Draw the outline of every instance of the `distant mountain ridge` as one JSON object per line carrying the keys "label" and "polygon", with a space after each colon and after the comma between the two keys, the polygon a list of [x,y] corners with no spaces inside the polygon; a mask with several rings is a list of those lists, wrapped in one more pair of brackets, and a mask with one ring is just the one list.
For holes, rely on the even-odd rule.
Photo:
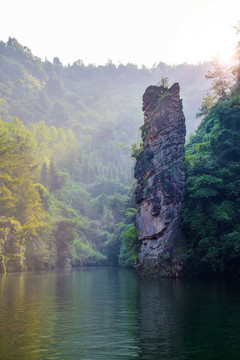
{"label": "distant mountain ridge", "polygon": [[210,68],[210,63],[195,65],[182,64],[175,66],[167,65],[161,62],[153,68],[149,69],[143,66],[140,70],[135,64],[119,65],[117,66],[110,61],[104,66],[84,65],[82,61],[78,60],[71,65],[62,66],[61,62],[56,56],[51,63],[47,60],[43,62],[37,57],[33,55],[30,49],[18,43],[16,39],[10,37],[7,43],[0,41],[0,114],[3,120],[8,120],[10,116],[17,116],[26,125],[31,122],[45,121],[47,125],[53,125],[57,127],[70,128],[79,133],[86,132],[97,140],[102,131],[103,127],[112,128],[117,141],[130,143],[134,140],[136,132],[142,121],[141,104],[142,95],[146,87],[155,84],[162,77],[168,77],[171,84],[176,81],[180,83],[184,109],[186,116],[187,132],[193,132],[199,122],[195,120],[195,114],[200,106],[202,97],[204,96],[209,85],[204,76]]}

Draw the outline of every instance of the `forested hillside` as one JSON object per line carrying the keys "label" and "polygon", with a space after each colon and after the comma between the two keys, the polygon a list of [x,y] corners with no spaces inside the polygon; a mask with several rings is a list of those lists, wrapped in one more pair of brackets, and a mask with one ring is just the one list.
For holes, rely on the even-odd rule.
{"label": "forested hillside", "polygon": [[84,65],[80,59],[71,65],[63,66],[57,57],[51,62],[47,60],[42,61],[31,53],[30,49],[19,44],[16,39],[10,38],[7,43],[0,42],[0,114],[2,120],[0,124],[1,137],[0,162],[1,171],[0,192],[1,196],[0,217],[1,224],[0,241],[0,271],[12,271],[28,269],[42,269],[57,266],[72,266],[97,264],[130,265],[136,260],[134,250],[123,238],[133,239],[135,235],[131,223],[135,205],[130,190],[133,179],[132,175],[133,161],[129,151],[123,151],[137,141],[138,129],[142,122],[142,95],[146,87],[157,82],[163,76],[180,83],[188,131],[192,131],[197,125],[195,114],[206,91],[207,84],[204,75],[209,68],[209,64],[168,66],[162,62],[150,69],[129,64],[117,66],[110,61],[104,66]]}
{"label": "forested hillside", "polygon": [[236,50],[236,64],[227,72],[217,64],[214,70],[206,76],[212,80],[212,87],[215,104],[209,96],[203,99],[202,111],[204,110],[205,116],[195,135],[191,137],[186,147],[186,167],[187,175],[185,200],[182,210],[182,221],[187,240],[187,247],[185,257],[190,273],[208,276],[213,275],[224,276],[222,275],[239,276],[240,254],[240,50],[240,41]]}
{"label": "forested hillside", "polygon": [[[88,133],[96,142],[105,137],[116,136],[118,140],[127,140],[131,141],[136,138],[136,132],[142,121],[142,95],[148,85],[156,83],[162,77],[168,77],[171,83],[177,80],[181,86],[181,95],[183,99],[188,131],[192,131],[197,125],[195,114],[200,104],[207,87],[207,83],[204,77],[210,66],[209,64],[193,65],[184,64],[176,66],[170,66],[160,62],[159,64],[150,69],[143,66],[139,68],[133,64],[121,65],[117,66],[110,61],[104,66],[96,66],[92,64],[85,66],[82,61],[78,60],[71,65],[63,66],[57,57],[51,62],[47,60],[43,62],[37,57],[32,54],[30,49],[19,44],[16,39],[10,38],[7,43],[0,41],[0,80],[1,102],[0,112],[3,120],[8,120],[10,116],[18,116],[25,125],[34,122],[45,121],[47,125],[53,125],[57,127],[71,128],[79,134]],[[104,132],[105,128],[113,130],[108,134]]]}

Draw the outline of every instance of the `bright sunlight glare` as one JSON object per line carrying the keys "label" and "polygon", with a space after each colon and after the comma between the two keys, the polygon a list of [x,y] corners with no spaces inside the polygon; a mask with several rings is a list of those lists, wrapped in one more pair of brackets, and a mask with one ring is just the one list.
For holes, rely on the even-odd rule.
{"label": "bright sunlight glare", "polygon": [[2,11],[3,17],[0,24],[1,40],[6,41],[9,36],[14,37],[23,45],[29,47],[36,56],[50,60],[57,55],[64,65],[80,59],[85,63],[105,64],[110,58],[116,65],[120,62],[125,64],[129,62],[133,64],[150,66],[161,61],[169,64],[190,63],[196,64],[200,62],[209,61],[214,57],[218,56],[224,61],[228,61],[233,54],[237,39],[233,27],[239,21],[240,13],[240,0],[147,0],[78,0],[43,0],[37,3],[30,0],[9,0],[4,2]]}
{"label": "bright sunlight glare", "polygon": [[[231,62],[234,55],[237,39],[233,27],[237,22],[239,14],[233,14],[224,2],[219,1],[217,7],[215,2],[210,3],[206,6],[199,7],[196,11],[194,5],[188,7],[184,23],[179,23],[179,31],[175,39],[175,51],[178,55],[174,54],[173,56],[180,58],[183,63],[187,57],[189,63],[196,63],[216,58],[223,63]],[[196,18],[195,14],[197,10],[198,15]],[[216,13],[215,17],[212,15]]]}

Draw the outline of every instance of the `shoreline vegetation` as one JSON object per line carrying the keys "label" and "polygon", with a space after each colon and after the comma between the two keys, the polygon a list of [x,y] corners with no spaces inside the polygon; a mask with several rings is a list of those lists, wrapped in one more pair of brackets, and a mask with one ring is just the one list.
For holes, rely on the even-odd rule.
{"label": "shoreline vegetation", "polygon": [[[137,130],[142,123],[141,98],[146,87],[164,76],[181,84],[184,111],[189,133],[194,131],[199,121],[194,123],[193,118],[208,85],[203,76],[210,70],[209,76],[213,84],[212,95],[205,96],[198,114],[202,119],[196,134],[191,136],[186,146],[186,197],[182,210],[182,224],[187,236],[186,252],[183,256],[188,271],[196,276],[201,274],[237,276],[239,270],[240,248],[239,208],[240,202],[239,184],[240,154],[239,133],[240,104],[239,85],[239,64],[234,70],[233,84],[226,83],[225,72],[216,65],[212,67],[207,63],[194,66],[185,64],[173,67],[160,62],[154,69],[138,68],[132,64],[117,66],[110,61],[104,66],[85,65],[79,60],[71,65],[63,67],[59,58],[43,62],[32,54],[30,49],[19,44],[16,39],[10,38],[7,43],[0,42],[0,249],[0,273],[8,272],[92,265],[127,266],[137,267],[140,246],[133,223],[136,207],[134,200],[133,161],[131,157],[131,144],[137,144]],[[126,147],[129,151],[122,151]]]}

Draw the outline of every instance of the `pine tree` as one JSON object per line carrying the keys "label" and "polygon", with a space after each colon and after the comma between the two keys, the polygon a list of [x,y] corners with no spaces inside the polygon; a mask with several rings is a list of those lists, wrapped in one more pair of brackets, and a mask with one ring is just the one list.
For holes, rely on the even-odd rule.
{"label": "pine tree", "polygon": [[48,187],[49,179],[48,168],[46,163],[45,161],[42,165],[42,167],[40,175],[40,180],[41,184],[45,186],[46,187]]}
{"label": "pine tree", "polygon": [[60,185],[59,181],[59,177],[56,165],[54,159],[51,159],[49,170],[49,189],[50,191],[54,191],[58,189],[59,189]]}
{"label": "pine tree", "polygon": [[213,90],[216,97],[220,100],[225,100],[229,89],[231,84],[229,72],[228,74],[226,67],[220,64],[219,61],[216,60],[212,62],[214,69],[213,71],[209,71],[207,75],[205,75],[206,78],[212,80],[212,83],[211,90]]}

